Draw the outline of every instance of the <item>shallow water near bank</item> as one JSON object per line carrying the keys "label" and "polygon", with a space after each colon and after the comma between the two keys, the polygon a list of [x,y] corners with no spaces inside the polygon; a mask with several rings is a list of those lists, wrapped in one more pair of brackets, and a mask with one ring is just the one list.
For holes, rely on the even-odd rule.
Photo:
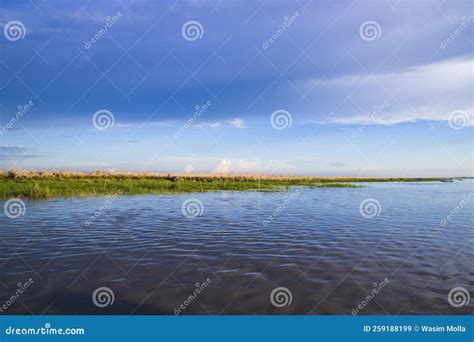
{"label": "shallow water near bank", "polygon": [[[10,302],[2,314],[173,314],[181,306],[180,314],[352,314],[359,305],[358,314],[464,314],[473,312],[473,300],[467,305],[457,308],[448,303],[448,292],[455,287],[464,287],[473,293],[474,287],[474,230],[474,181],[394,183],[366,183],[364,188],[315,188],[293,187],[287,192],[242,192],[232,191],[167,195],[53,199],[46,201],[25,201],[26,210],[23,216],[14,219],[0,214],[0,304]],[[112,289],[114,301],[105,307],[95,306],[91,295],[99,286]],[[291,301],[282,307],[272,306],[271,291],[278,287],[286,287],[291,294]],[[366,199],[375,199],[375,216],[369,207],[361,214],[360,205]],[[11,298],[30,277],[34,282],[12,302]],[[197,199],[190,204],[183,213],[183,201]],[[374,285],[379,288],[382,281],[384,286],[374,294]]]}

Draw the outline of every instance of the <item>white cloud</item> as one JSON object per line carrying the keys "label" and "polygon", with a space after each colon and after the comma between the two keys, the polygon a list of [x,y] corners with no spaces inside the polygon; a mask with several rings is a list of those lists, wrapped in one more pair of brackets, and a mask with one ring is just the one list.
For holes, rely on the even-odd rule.
{"label": "white cloud", "polygon": [[221,123],[219,122],[202,122],[204,123],[197,124],[196,127],[200,128],[204,128],[208,127],[213,128],[217,128],[221,126]]}
{"label": "white cloud", "polygon": [[256,171],[260,169],[259,163],[255,161],[238,160],[236,167],[239,171],[252,172]]}
{"label": "white cloud", "polygon": [[230,120],[229,123],[232,126],[236,128],[242,129],[243,128],[247,128],[247,126],[245,124],[244,120],[239,118],[237,118]]}
{"label": "white cloud", "polygon": [[0,160],[13,160],[26,159],[43,157],[45,156],[32,148],[27,148],[20,146],[0,145]]}
{"label": "white cloud", "polygon": [[[312,118],[305,122],[360,124],[383,124],[388,125],[406,122],[424,120],[448,120],[450,113],[457,110],[473,114],[473,66],[474,60],[469,58],[458,58],[410,68],[396,73],[384,73],[364,75],[353,75],[330,79],[316,79],[305,81],[305,85],[311,88],[313,94],[317,94],[333,101],[329,113],[316,118]],[[385,102],[390,104],[374,115],[373,109]]]}
{"label": "white cloud", "polygon": [[115,123],[115,127],[120,128],[122,128],[129,129],[133,127],[131,124],[129,124]]}
{"label": "white cloud", "polygon": [[289,173],[294,172],[291,167],[286,160],[260,160],[226,159],[222,159],[214,169],[212,173],[255,173],[263,173],[267,174],[288,172]]}
{"label": "white cloud", "polygon": [[192,164],[186,164],[184,168],[184,172],[187,173],[192,173],[194,170],[194,168]]}
{"label": "white cloud", "polygon": [[221,161],[214,170],[213,172],[216,173],[229,173],[231,168],[232,162],[229,160],[228,160],[225,159]]}
{"label": "white cloud", "polygon": [[[362,115],[351,117],[336,117],[328,120],[325,122],[353,125],[392,125],[406,122],[429,121],[445,121],[449,120],[450,112],[443,113],[424,111],[426,110],[418,110],[414,110],[406,113],[398,113],[376,117],[372,114]],[[474,126],[474,115],[468,113],[465,109],[460,112],[464,112],[470,119],[466,121],[466,126]]]}

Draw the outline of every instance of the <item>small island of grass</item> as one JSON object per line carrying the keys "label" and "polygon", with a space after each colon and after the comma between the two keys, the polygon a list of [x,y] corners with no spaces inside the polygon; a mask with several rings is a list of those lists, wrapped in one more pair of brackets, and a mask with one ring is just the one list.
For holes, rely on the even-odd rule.
{"label": "small island of grass", "polygon": [[19,197],[24,198],[77,197],[108,195],[169,194],[228,190],[226,191],[281,191],[293,186],[301,186],[325,188],[356,188],[361,186],[353,183],[380,182],[414,182],[443,181],[447,178],[355,178],[333,177],[288,176],[266,175],[235,175],[231,174],[221,175],[177,174],[173,175],[153,173],[114,173],[94,172],[90,173],[68,172],[4,171],[0,171],[0,197],[5,198]]}

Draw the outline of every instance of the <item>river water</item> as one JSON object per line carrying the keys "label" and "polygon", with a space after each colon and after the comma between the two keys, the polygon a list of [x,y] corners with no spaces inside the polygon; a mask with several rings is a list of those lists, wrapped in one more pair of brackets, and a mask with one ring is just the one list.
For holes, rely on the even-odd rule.
{"label": "river water", "polygon": [[340,315],[363,314],[473,314],[474,299],[457,308],[456,303],[467,302],[461,293],[454,306],[450,304],[449,290],[461,287],[474,295],[474,180],[464,180],[451,183],[369,183],[363,188],[318,188],[296,187],[280,192],[216,192],[154,196],[99,197],[80,199],[53,199],[45,201],[25,201],[24,215],[15,219],[0,214],[0,302],[1,314],[247,314],[336,314]]}

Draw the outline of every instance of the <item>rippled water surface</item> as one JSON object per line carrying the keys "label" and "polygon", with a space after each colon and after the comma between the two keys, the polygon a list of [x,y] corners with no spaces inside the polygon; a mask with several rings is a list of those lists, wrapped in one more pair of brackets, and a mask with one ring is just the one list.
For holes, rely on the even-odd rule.
{"label": "rippled water surface", "polygon": [[[0,215],[0,304],[5,303],[2,314],[174,314],[179,307],[182,314],[352,314],[357,306],[359,314],[464,314],[473,312],[474,299],[467,305],[456,308],[448,303],[448,292],[455,287],[463,287],[474,294],[474,223],[474,180],[450,183],[372,183],[363,188],[336,188],[326,189],[292,188],[287,192],[221,192],[158,196],[129,196],[107,201],[107,197],[79,199],[52,199],[48,201],[26,201],[26,215],[15,219]],[[113,292],[114,302],[104,307],[95,306],[91,295],[98,287],[107,287]],[[192,218],[183,215],[182,204],[188,198],[196,198],[203,203],[202,215]],[[276,307],[271,303],[270,294],[276,287],[286,287],[291,294],[291,303],[286,296],[286,306]],[[31,278],[34,282],[15,299],[19,283],[24,284]],[[367,210],[360,212],[360,204],[367,198],[376,199]],[[84,223],[103,207],[89,226]]]}

